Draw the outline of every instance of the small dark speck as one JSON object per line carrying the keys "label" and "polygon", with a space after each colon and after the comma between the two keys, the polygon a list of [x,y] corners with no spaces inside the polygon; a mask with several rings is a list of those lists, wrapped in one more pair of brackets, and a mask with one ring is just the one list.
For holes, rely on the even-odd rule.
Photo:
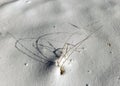
{"label": "small dark speck", "polygon": [[55,24],[53,27],[54,28],[56,28]]}
{"label": "small dark speck", "polygon": [[72,59],[70,59],[68,64],[70,64],[72,61]]}
{"label": "small dark speck", "polygon": [[73,59],[70,59],[70,63],[72,60]]}
{"label": "small dark speck", "polygon": [[86,48],[82,47],[83,50]]}
{"label": "small dark speck", "polygon": [[86,72],[91,73],[91,71],[89,70]]}
{"label": "small dark speck", "polygon": [[24,63],[25,66],[28,66],[28,63]]}
{"label": "small dark speck", "polygon": [[87,83],[86,86],[89,86]]}
{"label": "small dark speck", "polygon": [[108,46],[111,47],[111,43],[107,43]]}
{"label": "small dark speck", "polygon": [[111,53],[112,53],[112,51],[108,52]]}

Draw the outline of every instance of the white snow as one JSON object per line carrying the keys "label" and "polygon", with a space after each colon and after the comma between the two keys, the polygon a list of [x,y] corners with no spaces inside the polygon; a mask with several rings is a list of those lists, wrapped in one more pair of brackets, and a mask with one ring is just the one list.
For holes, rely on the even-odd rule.
{"label": "white snow", "polygon": [[[0,0],[0,86],[120,86],[120,44],[120,0]],[[82,40],[91,34],[93,34],[89,38],[82,43],[72,54],[68,53],[69,58],[67,60],[64,65],[65,73],[60,74],[60,68],[53,64],[53,65],[42,63],[40,62],[41,58],[35,55],[40,55],[40,53],[35,49],[36,45],[35,44],[38,37],[48,33],[53,33],[43,37],[37,42],[49,47],[44,47],[43,52],[49,57],[54,59],[51,61],[56,61],[55,55],[49,51],[55,48],[66,48],[62,46],[64,46],[65,42],[72,44],[68,46],[68,49],[74,48],[75,44]],[[19,44],[18,48],[24,51],[29,55],[33,57],[31,58],[23,53],[21,53],[15,46],[16,40],[22,38],[21,44],[28,49],[27,50]],[[37,38],[35,39],[23,39],[25,38]],[[32,59],[33,58],[38,58],[38,61]],[[34,54],[28,51],[29,50],[33,52]],[[56,33],[58,32],[64,32],[62,33]],[[71,38],[68,40],[69,36]],[[50,42],[52,44],[50,47]]]}

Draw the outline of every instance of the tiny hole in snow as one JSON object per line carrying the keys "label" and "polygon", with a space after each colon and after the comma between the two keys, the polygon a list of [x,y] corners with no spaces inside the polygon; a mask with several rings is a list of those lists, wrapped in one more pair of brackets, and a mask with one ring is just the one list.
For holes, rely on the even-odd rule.
{"label": "tiny hole in snow", "polygon": [[72,61],[72,59],[70,59],[68,64],[70,64]]}
{"label": "tiny hole in snow", "polygon": [[24,63],[25,66],[28,66],[28,63]]}
{"label": "tiny hole in snow", "polygon": [[107,43],[108,46],[111,47],[111,43]]}
{"label": "tiny hole in snow", "polygon": [[113,51],[108,52],[111,54],[112,52]]}
{"label": "tiny hole in snow", "polygon": [[86,72],[90,73],[93,71],[89,70]]}
{"label": "tiny hole in snow", "polygon": [[86,86],[89,86],[87,83]]}
{"label": "tiny hole in snow", "polygon": [[72,60],[73,59],[70,59],[70,63]]}

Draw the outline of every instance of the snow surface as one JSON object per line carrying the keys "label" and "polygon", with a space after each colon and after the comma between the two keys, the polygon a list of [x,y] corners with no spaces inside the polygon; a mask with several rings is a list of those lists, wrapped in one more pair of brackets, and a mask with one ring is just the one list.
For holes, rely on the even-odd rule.
{"label": "snow surface", "polygon": [[[0,0],[0,86],[120,86],[120,28],[120,0]],[[52,33],[45,36],[40,40],[38,42],[45,45],[49,45],[48,41],[56,48],[63,48],[65,42],[72,44],[69,47],[73,48],[76,43],[83,40],[87,37],[91,36],[86,40],[71,54],[67,60],[64,65],[65,72],[61,76],[59,68],[54,64],[49,64],[41,63],[42,58],[35,56],[40,54],[33,45],[36,41],[38,37],[48,33]],[[39,48],[43,51],[46,56],[55,61],[57,59],[54,54],[49,51],[48,49],[44,49],[44,47]],[[32,56],[32,58],[19,51],[16,47],[15,42],[21,38],[20,42],[29,50],[24,49],[18,42],[18,47],[23,51],[27,52],[28,55]],[[28,50],[34,52],[34,55],[30,52]],[[30,39],[34,37],[36,39]],[[31,38],[29,39],[24,39],[25,38]]]}

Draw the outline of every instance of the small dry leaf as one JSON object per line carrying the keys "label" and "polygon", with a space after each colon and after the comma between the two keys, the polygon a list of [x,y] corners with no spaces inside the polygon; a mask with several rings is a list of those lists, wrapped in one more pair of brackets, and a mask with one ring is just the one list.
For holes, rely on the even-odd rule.
{"label": "small dry leaf", "polygon": [[63,66],[61,66],[60,69],[60,73],[62,76],[65,72],[65,70]]}

